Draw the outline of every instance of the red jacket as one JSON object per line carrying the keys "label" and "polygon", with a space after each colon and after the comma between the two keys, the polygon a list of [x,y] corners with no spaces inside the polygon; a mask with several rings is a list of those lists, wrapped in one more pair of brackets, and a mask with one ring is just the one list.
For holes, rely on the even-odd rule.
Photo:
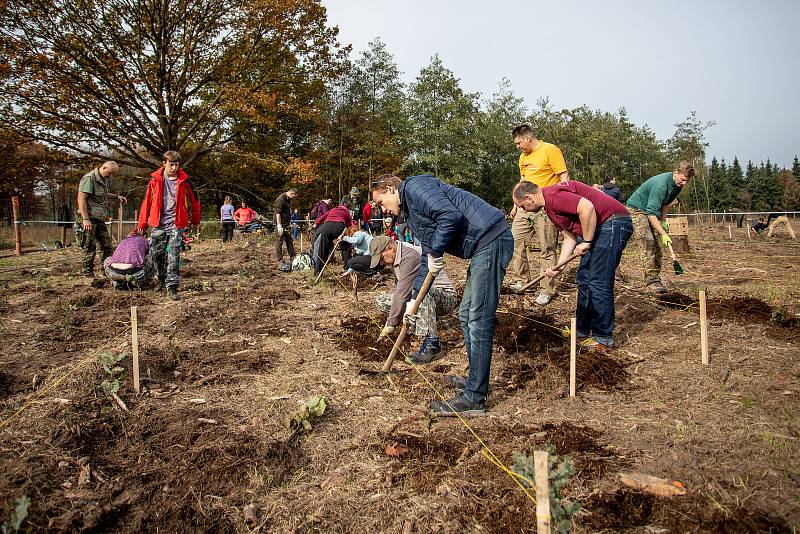
{"label": "red jacket", "polygon": [[326,222],[340,222],[344,223],[346,227],[350,226],[352,222],[352,219],[349,211],[346,206],[340,205],[319,216],[315,220],[315,224],[318,226]]}
{"label": "red jacket", "polygon": [[[200,204],[199,199],[195,193],[186,173],[179,168],[176,189],[176,213],[175,224],[177,229],[185,229],[189,224],[189,204],[191,207],[191,224],[196,225],[200,223]],[[152,178],[149,183],[140,211],[138,221],[138,228],[143,231],[150,227],[155,228],[159,226],[161,213],[163,188],[163,166],[151,174]]]}
{"label": "red jacket", "polygon": [[370,203],[366,203],[363,208],[362,211],[362,222],[365,223],[369,224],[371,222],[372,212],[372,207]]}

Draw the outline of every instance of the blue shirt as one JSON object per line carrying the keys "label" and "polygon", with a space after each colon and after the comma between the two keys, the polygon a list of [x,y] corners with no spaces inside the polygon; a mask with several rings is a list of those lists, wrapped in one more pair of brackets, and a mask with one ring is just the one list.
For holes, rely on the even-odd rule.
{"label": "blue shirt", "polygon": [[235,209],[233,205],[229,204],[223,204],[220,209],[221,217],[221,221],[234,221],[233,213]]}

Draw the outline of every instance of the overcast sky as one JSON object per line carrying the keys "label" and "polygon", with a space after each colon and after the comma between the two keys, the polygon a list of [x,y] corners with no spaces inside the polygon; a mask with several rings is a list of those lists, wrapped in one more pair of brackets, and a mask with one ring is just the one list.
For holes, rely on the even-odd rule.
{"label": "overcast sky", "polygon": [[706,134],[709,142],[708,157],[759,161],[770,159],[788,168],[796,154],[800,155],[800,37],[800,0],[750,2],[713,0],[628,1],[622,0],[589,1],[425,0],[321,0],[328,10],[329,24],[339,26],[341,43],[352,44],[354,57],[373,39],[380,36],[395,59],[405,82],[411,82],[436,53],[461,82],[462,89],[490,97],[503,77],[509,78],[514,92],[531,110],[539,97],[547,96],[556,109],[586,106],[611,112],[625,106],[633,123],[649,125],[662,140],[673,136],[675,125],[695,109],[700,120],[717,122]]}

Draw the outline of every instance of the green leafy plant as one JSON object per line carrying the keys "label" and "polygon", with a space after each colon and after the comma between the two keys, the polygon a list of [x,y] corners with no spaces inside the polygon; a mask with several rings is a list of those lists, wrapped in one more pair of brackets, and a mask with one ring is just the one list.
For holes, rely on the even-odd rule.
{"label": "green leafy plant", "polygon": [[97,358],[99,363],[107,375],[107,376],[100,385],[104,392],[109,395],[116,393],[120,389],[121,382],[125,377],[125,371],[123,367],[118,364],[128,355],[124,353],[115,355],[110,352],[102,352]]}
{"label": "green leafy plant", "polygon": [[[552,522],[552,531],[561,534],[569,533],[572,522],[571,518],[582,508],[579,501],[563,501],[561,494],[561,489],[570,479],[575,472],[572,458],[568,455],[561,458],[554,454],[553,446],[548,446],[548,472],[550,507]],[[533,487],[535,483],[535,471],[533,458],[523,453],[515,453],[512,471],[524,478],[520,479],[521,483],[527,487]]]}
{"label": "green leafy plant", "polygon": [[9,520],[3,522],[1,526],[3,534],[17,533],[19,530],[28,513],[28,508],[32,502],[27,495],[22,495],[16,502],[15,508]]}
{"label": "green leafy plant", "polygon": [[284,426],[293,433],[300,431],[309,432],[312,428],[314,421],[325,413],[328,405],[327,398],[322,395],[314,395],[305,401],[301,402],[301,407],[298,411],[287,418],[284,422]]}

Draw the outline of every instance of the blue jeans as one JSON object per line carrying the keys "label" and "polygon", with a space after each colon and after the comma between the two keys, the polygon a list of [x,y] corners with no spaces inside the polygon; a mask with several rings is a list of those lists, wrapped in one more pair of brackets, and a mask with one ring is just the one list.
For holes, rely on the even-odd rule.
{"label": "blue jeans", "polygon": [[468,379],[464,395],[472,402],[483,402],[487,396],[497,306],[499,302],[500,289],[514,251],[514,240],[509,228],[504,233],[474,254],[468,267],[466,283],[462,301],[459,308],[459,319],[461,324],[470,367]]}
{"label": "blue jeans", "polygon": [[183,237],[186,230],[173,228],[168,229],[154,228],[151,234],[150,241],[150,248],[149,252],[153,262],[158,280],[163,283],[166,287],[177,289],[180,279],[179,275],[180,269],[180,254],[183,249]]}
{"label": "blue jeans", "polygon": [[624,249],[633,232],[631,217],[623,216],[608,220],[597,229],[592,247],[581,258],[577,273],[578,294],[576,316],[577,334],[581,336],[593,336],[596,341],[607,346],[613,346],[612,334],[615,324],[614,286],[616,269],[619,264]]}

